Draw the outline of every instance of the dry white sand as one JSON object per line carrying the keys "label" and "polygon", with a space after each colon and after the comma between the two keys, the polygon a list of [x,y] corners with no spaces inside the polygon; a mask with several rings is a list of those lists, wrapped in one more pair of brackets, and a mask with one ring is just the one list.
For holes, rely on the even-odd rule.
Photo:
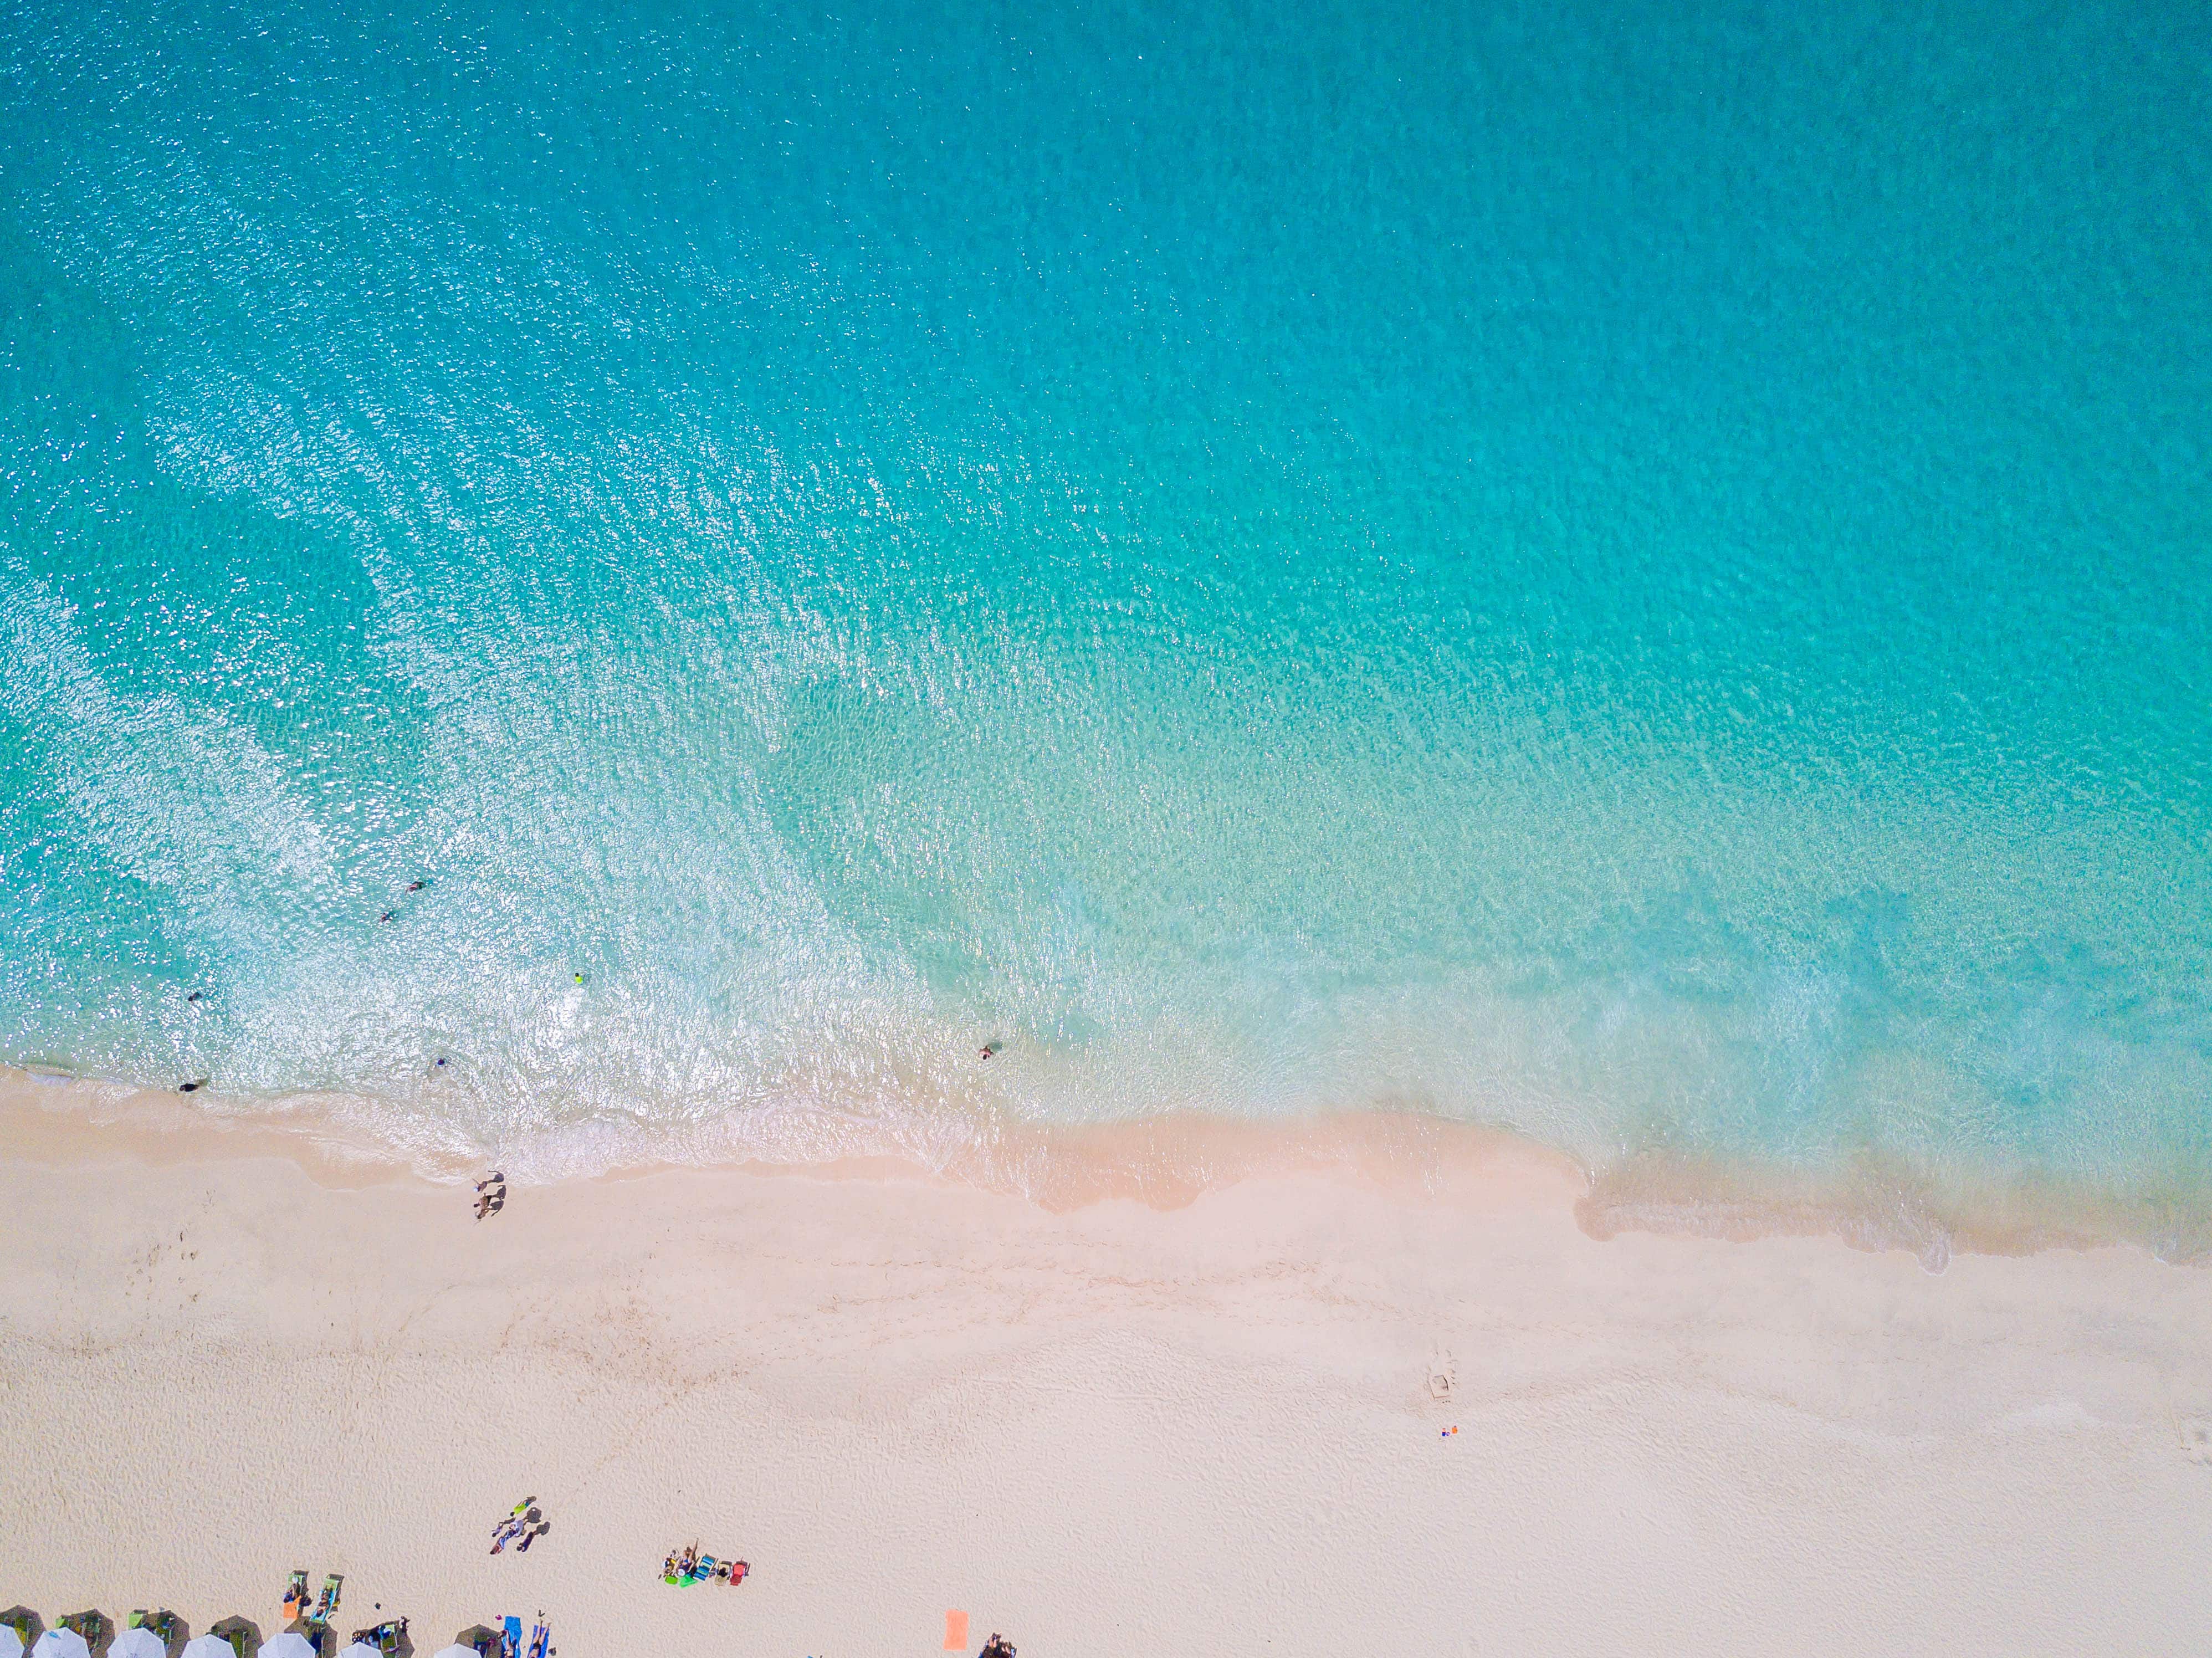
{"label": "dry white sand", "polygon": [[[859,1658],[939,1652],[951,1607],[1036,1658],[1188,1654],[2174,1654],[2212,1648],[2212,1275],[2120,1250],[1956,1259],[1944,1275],[1814,1238],[1735,1243],[1582,1234],[1570,1170],[1500,1148],[1415,1194],[1328,1173],[1260,1175],[1168,1212],[1110,1199],[1065,1212],[926,1182],[678,1171],[515,1190],[503,1216],[473,1223],[465,1187],[337,1172],[274,1137],[98,1131],[42,1113],[19,1086],[0,1091],[0,1605],[174,1608],[195,1626],[240,1612],[271,1631],[288,1570],[347,1574],[340,1631],[404,1612],[426,1654],[465,1624],[544,1609],[563,1658],[658,1651]],[[744,1588],[663,1586],[663,1555],[690,1541],[752,1563]],[[522,1496],[535,1496],[553,1527],[526,1556],[487,1554],[493,1524]]]}

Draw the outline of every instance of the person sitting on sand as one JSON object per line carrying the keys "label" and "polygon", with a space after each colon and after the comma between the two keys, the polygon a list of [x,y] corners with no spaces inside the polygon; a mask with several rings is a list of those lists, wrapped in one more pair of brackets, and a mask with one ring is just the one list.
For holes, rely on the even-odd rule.
{"label": "person sitting on sand", "polygon": [[994,1632],[977,1658],[1015,1658],[1016,1649],[1010,1643],[1006,1643],[1002,1636]]}
{"label": "person sitting on sand", "polygon": [[487,1187],[496,1186],[504,1187],[504,1175],[495,1170],[486,1177],[476,1183],[476,1190],[481,1193]]}

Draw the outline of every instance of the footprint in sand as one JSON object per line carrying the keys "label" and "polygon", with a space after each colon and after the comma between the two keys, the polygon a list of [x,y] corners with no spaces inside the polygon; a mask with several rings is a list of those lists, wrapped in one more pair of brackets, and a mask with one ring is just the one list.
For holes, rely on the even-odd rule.
{"label": "footprint in sand", "polygon": [[2212,1466],[2212,1418],[2185,1419],[2179,1425],[2181,1447],[2185,1455],[2199,1465]]}

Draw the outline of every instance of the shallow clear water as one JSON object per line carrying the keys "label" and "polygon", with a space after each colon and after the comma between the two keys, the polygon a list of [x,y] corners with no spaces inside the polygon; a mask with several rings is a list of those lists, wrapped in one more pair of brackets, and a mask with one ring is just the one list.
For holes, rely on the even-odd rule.
{"label": "shallow clear water", "polygon": [[2212,1175],[2212,646],[2201,598],[2212,570],[2212,27],[2188,8],[1328,7],[408,8],[31,4],[0,20],[0,1058],[252,1096],[346,1090],[407,1146],[528,1148],[569,1167],[665,1155],[939,1154],[1012,1124],[1392,1108],[1512,1126],[1602,1166],[1638,1151],[2160,1188]]}

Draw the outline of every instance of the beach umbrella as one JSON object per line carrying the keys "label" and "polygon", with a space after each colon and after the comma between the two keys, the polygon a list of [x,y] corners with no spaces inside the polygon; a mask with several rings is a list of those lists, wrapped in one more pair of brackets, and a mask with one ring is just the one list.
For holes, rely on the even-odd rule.
{"label": "beach umbrella", "polygon": [[457,1644],[448,1647],[434,1655],[434,1658],[478,1658],[475,1649],[466,1646]]}
{"label": "beach umbrella", "polygon": [[165,1658],[166,1647],[149,1628],[138,1627],[127,1630],[118,1635],[108,1649],[108,1658]]}
{"label": "beach umbrella", "polygon": [[43,1632],[31,1649],[32,1658],[90,1658],[89,1648],[82,1636],[71,1630],[58,1628]]}
{"label": "beach umbrella", "polygon": [[295,1631],[286,1631],[264,1642],[258,1649],[257,1658],[318,1658],[315,1646],[305,1637]]}
{"label": "beach umbrella", "polygon": [[343,1649],[338,1658],[381,1658],[376,1649],[365,1642],[356,1640]]}
{"label": "beach umbrella", "polygon": [[234,1650],[228,1643],[217,1636],[209,1633],[197,1637],[187,1643],[183,1649],[182,1658],[235,1658]]}
{"label": "beach umbrella", "polygon": [[[24,1650],[21,1637],[12,1627],[0,1624],[0,1658],[20,1658]],[[475,1658],[471,1652],[468,1658]]]}

